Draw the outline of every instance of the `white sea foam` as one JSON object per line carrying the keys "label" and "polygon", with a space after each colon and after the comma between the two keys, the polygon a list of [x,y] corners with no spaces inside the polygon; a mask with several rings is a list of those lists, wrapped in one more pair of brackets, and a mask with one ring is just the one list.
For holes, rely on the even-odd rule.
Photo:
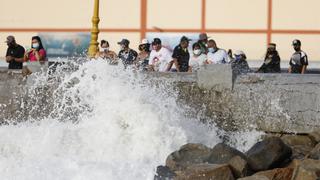
{"label": "white sea foam", "polygon": [[[177,105],[175,92],[170,88],[170,84],[160,84],[153,86],[143,80],[138,73],[133,73],[129,71],[125,71],[120,67],[109,66],[103,60],[85,62],[78,70],[64,77],[55,94],[54,109],[50,116],[36,122],[29,121],[15,125],[0,126],[0,169],[1,179],[45,180],[43,179],[76,180],[104,179],[111,180],[132,180],[153,179],[156,166],[165,164],[165,160],[168,155],[186,143],[203,143],[211,147],[221,141],[219,135],[224,133],[215,128],[199,123],[199,120],[185,117],[185,108]],[[244,150],[255,142],[259,133],[248,132],[242,134],[242,139],[240,134],[233,135],[235,139],[239,138],[244,142],[249,139],[246,144],[236,142],[237,147]],[[39,76],[33,86],[40,86],[47,79]]]}

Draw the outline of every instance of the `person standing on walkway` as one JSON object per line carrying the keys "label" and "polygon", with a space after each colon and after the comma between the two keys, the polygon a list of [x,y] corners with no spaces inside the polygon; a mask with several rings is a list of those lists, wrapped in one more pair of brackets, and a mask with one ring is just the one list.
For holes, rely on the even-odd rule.
{"label": "person standing on walkway", "polygon": [[119,52],[118,56],[122,61],[124,65],[125,68],[129,67],[128,66],[133,64],[136,59],[138,55],[138,53],[134,50],[129,47],[130,41],[126,39],[122,39],[118,44],[121,46],[121,50]]}
{"label": "person standing on walkway", "polygon": [[259,68],[257,72],[260,73],[281,73],[280,63],[280,59],[281,60],[278,52],[276,49],[276,44],[272,43],[271,42],[268,46],[268,47],[265,58],[264,57],[264,62],[260,68]]}
{"label": "person standing on walkway", "polygon": [[190,55],[188,49],[190,39],[185,36],[183,36],[180,40],[180,44],[176,46],[173,52],[172,59],[173,57],[173,61],[172,61],[175,65],[177,69],[177,72],[188,72],[189,68],[189,63]]}
{"label": "person standing on walkway", "polygon": [[39,61],[43,62],[47,59],[46,55],[46,51],[43,46],[42,42],[39,36],[33,36],[31,42],[31,49],[26,52],[24,56],[24,61],[34,62]]}
{"label": "person standing on walkway", "polygon": [[225,49],[218,48],[216,42],[212,39],[211,38],[208,42],[208,51],[209,51],[207,55],[208,57],[208,64],[225,64],[230,62],[228,55]]}
{"label": "person standing on walkway", "polygon": [[301,41],[297,39],[295,39],[292,44],[295,51],[291,57],[289,64],[290,66],[288,72],[291,73],[296,73],[305,74],[307,69],[308,63],[308,59],[307,54],[303,51],[301,49]]}
{"label": "person standing on walkway", "polygon": [[202,33],[199,35],[199,39],[198,42],[201,47],[202,54],[206,54],[208,53],[208,49],[207,45],[208,41],[208,37],[206,33]]}
{"label": "person standing on walkway", "polygon": [[25,50],[21,45],[17,44],[14,36],[8,36],[6,41],[5,41],[8,47],[7,49],[6,56],[6,62],[9,63],[8,69],[21,69],[23,68],[24,56]]}

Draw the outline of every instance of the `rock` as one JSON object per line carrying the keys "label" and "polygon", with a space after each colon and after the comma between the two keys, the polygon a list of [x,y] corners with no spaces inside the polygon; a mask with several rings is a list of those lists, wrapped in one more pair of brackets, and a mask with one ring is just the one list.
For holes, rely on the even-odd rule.
{"label": "rock", "polygon": [[316,144],[319,143],[320,143],[320,132],[318,131],[314,131],[316,132],[313,132],[307,135],[311,138],[309,139],[312,139]]}
{"label": "rock", "polygon": [[238,179],[239,180],[291,180],[293,173],[294,169],[292,168],[278,168],[280,169],[275,169],[266,171],[262,171],[257,173],[252,176],[247,177]]}
{"label": "rock", "polygon": [[165,166],[158,166],[157,169],[156,173],[157,173],[154,178],[154,180],[165,180],[172,179],[177,175],[174,172],[169,169],[169,167]]}
{"label": "rock", "polygon": [[235,178],[239,178],[247,176],[251,174],[251,168],[250,168],[248,163],[247,160],[239,156],[236,156],[232,158],[228,163],[235,177]]}
{"label": "rock", "polygon": [[188,168],[181,173],[179,173],[175,179],[176,180],[234,180],[234,178],[231,170],[227,164],[220,165],[212,164],[197,164],[195,165],[189,166]]}
{"label": "rock", "polygon": [[292,148],[292,154],[291,159],[303,159],[311,152],[313,148],[309,146],[297,145],[295,146],[290,147]]}
{"label": "rock", "polygon": [[259,172],[254,175],[259,175],[264,176],[270,179],[271,180],[277,179],[278,180],[290,180],[292,178],[294,169],[292,168],[277,168],[279,169],[275,169],[266,171]]}
{"label": "rock", "polygon": [[238,156],[242,157],[243,159],[247,159],[245,155],[246,154],[244,154],[236,149],[229,146],[225,144],[221,143],[218,143],[212,150],[212,152],[208,162],[212,164],[224,164],[229,162],[233,157]]}
{"label": "rock", "polygon": [[310,153],[308,156],[309,158],[317,160],[320,160],[320,142],[319,144],[315,146],[315,147]]}
{"label": "rock", "polygon": [[254,175],[252,176],[251,176],[243,178],[239,178],[238,180],[271,180],[265,176],[259,175]]}
{"label": "rock", "polygon": [[294,171],[292,180],[318,180],[320,177],[320,160],[304,159],[306,160],[301,161],[295,169]]}
{"label": "rock", "polygon": [[248,157],[248,161],[250,166],[254,171],[258,171],[267,170],[271,168],[275,168],[279,166],[282,162],[291,157],[292,152],[291,148],[284,143],[280,138],[276,137],[272,137],[257,143],[246,153]]}
{"label": "rock", "polygon": [[171,170],[175,171],[182,170],[187,167],[193,164],[199,164],[207,162],[211,154],[211,149],[201,144],[186,144],[179,149],[181,150],[176,151],[169,155],[166,161],[166,166],[170,168]]}
{"label": "rock", "polygon": [[290,146],[298,146],[300,145],[305,146],[314,147],[315,144],[314,143],[310,137],[309,136],[293,135],[285,135],[280,138],[284,141],[283,142]]}

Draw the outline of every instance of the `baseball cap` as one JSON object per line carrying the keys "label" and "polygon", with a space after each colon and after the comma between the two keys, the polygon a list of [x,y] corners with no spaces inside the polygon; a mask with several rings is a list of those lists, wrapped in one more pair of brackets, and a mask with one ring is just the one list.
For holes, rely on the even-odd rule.
{"label": "baseball cap", "polygon": [[238,51],[235,51],[234,55],[237,56],[244,55],[246,54],[242,51],[240,50],[236,50]]}
{"label": "baseball cap", "polygon": [[142,39],[141,43],[138,45],[148,44],[149,44],[149,43],[148,39]]}
{"label": "baseball cap", "polygon": [[185,36],[182,36],[180,40],[180,42],[187,41],[187,42],[192,41],[192,40]]}
{"label": "baseball cap", "polygon": [[152,45],[162,44],[160,43],[162,43],[160,39],[158,38],[154,38],[153,43],[152,41]]}
{"label": "baseball cap", "polygon": [[204,40],[209,38],[206,33],[201,33],[199,36],[199,40]]}
{"label": "baseball cap", "polygon": [[10,42],[8,43],[15,42],[15,37],[11,35],[7,37],[5,43],[7,43]]}
{"label": "baseball cap", "polygon": [[119,42],[117,43],[120,45],[124,45],[128,46],[130,43],[131,42],[127,39],[123,39]]}
{"label": "baseball cap", "polygon": [[297,39],[295,39],[294,41],[293,39],[292,45],[301,45],[301,41]]}

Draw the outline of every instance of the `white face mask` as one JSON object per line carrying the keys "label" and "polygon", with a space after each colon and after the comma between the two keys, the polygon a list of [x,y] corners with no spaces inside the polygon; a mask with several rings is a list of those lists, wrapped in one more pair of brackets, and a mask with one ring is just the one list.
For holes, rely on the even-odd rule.
{"label": "white face mask", "polygon": [[216,51],[216,49],[214,48],[208,48],[208,51],[212,53]]}
{"label": "white face mask", "polygon": [[201,53],[201,49],[197,49],[193,51],[194,55],[200,55]]}
{"label": "white face mask", "polygon": [[101,52],[102,51],[106,52],[109,51],[109,48],[101,48]]}
{"label": "white face mask", "polygon": [[39,48],[39,43],[33,43],[32,46],[32,48],[37,48],[35,49]]}

